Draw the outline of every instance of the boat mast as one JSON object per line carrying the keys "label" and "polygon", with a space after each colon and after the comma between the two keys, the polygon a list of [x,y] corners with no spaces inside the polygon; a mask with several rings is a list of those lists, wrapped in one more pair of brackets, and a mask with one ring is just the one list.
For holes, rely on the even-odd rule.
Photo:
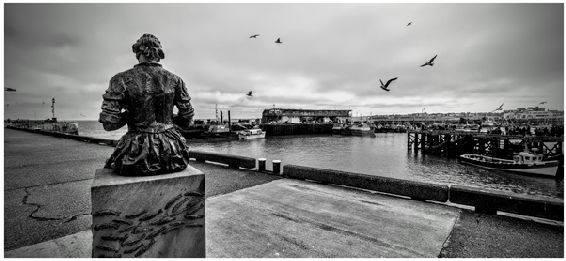
{"label": "boat mast", "polygon": [[218,107],[216,103],[215,105],[215,119],[217,123],[218,121]]}

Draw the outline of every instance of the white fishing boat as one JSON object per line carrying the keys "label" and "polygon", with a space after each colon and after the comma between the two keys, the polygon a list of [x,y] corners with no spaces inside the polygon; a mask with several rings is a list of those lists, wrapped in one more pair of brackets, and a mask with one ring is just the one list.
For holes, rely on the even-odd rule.
{"label": "white fishing boat", "polygon": [[258,128],[253,128],[251,129],[243,130],[238,133],[238,136],[239,140],[261,139],[265,138],[266,134],[266,132]]}
{"label": "white fishing boat", "polygon": [[542,161],[543,155],[541,154],[535,154],[527,152],[521,152],[514,155],[513,160],[492,157],[476,154],[463,154],[459,157],[460,162],[489,169],[496,169],[521,174],[549,177],[554,177],[556,174],[559,162],[555,160],[549,161]]}

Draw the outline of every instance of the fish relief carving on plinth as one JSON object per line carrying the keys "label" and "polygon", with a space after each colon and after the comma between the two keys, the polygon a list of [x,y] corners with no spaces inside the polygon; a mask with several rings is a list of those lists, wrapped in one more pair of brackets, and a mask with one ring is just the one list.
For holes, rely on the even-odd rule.
{"label": "fish relief carving on plinth", "polygon": [[93,218],[100,220],[103,218],[104,222],[93,226],[93,230],[97,231],[100,236],[99,244],[93,247],[104,252],[96,257],[139,257],[149,250],[156,242],[156,238],[177,230],[183,228],[200,228],[204,227],[204,206],[204,194],[197,192],[188,192],[179,194],[167,202],[164,207],[152,213],[145,210],[132,214],[121,213],[113,210],[103,210],[93,213]]}

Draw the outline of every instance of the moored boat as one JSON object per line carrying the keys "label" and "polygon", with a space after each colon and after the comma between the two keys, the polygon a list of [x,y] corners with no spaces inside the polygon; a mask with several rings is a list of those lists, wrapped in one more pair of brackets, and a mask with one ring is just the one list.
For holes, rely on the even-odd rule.
{"label": "moored boat", "polygon": [[238,136],[239,140],[259,139],[265,138],[266,134],[266,132],[261,129],[257,128],[253,128],[251,129],[243,130],[238,133]]}
{"label": "moored boat", "polygon": [[345,126],[341,123],[334,123],[332,129],[332,134],[341,134],[341,132],[344,127]]}
{"label": "moored boat", "polygon": [[476,133],[479,132],[480,128],[480,125],[476,124],[467,124],[463,125],[459,125],[455,130],[457,132],[472,132]]}
{"label": "moored boat", "polygon": [[555,160],[549,161],[542,161],[543,154],[535,154],[527,152],[521,152],[513,156],[513,160],[497,158],[476,154],[462,154],[459,158],[460,162],[489,169],[496,169],[521,174],[549,177],[555,177],[558,167],[559,162]]}
{"label": "moored boat", "polygon": [[226,125],[214,124],[215,125],[210,125],[207,132],[210,135],[220,135],[229,133],[229,129]]}
{"label": "moored boat", "polygon": [[375,134],[373,129],[368,125],[364,123],[360,124],[355,124],[350,127],[350,131],[352,136],[366,136],[375,137]]}

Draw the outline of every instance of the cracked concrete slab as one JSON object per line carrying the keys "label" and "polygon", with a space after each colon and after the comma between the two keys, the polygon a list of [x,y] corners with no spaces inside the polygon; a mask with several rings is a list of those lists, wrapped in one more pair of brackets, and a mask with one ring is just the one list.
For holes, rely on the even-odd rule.
{"label": "cracked concrete slab", "polygon": [[91,212],[91,197],[90,190],[93,180],[85,180],[83,181],[71,182],[59,184],[27,188],[28,194],[25,204],[38,206],[38,210],[31,214],[31,218],[48,219],[57,219],[66,220],[77,215],[89,215]]}
{"label": "cracked concrete slab", "polygon": [[43,221],[34,219],[29,217],[38,207],[33,205],[24,204],[24,200],[27,194],[24,189],[18,189],[4,192],[4,249],[9,250],[28,245],[35,244],[57,238],[84,230],[89,229],[92,223],[92,217],[89,215],[80,215],[72,220],[51,220]]}
{"label": "cracked concrete slab", "polygon": [[207,257],[257,258],[276,257],[292,258],[297,257],[342,257],[346,258],[363,257],[369,258],[386,257],[437,257],[460,213],[459,209],[443,205],[398,198],[340,187],[328,186],[301,181],[284,179],[222,195],[207,199],[206,239]]}

